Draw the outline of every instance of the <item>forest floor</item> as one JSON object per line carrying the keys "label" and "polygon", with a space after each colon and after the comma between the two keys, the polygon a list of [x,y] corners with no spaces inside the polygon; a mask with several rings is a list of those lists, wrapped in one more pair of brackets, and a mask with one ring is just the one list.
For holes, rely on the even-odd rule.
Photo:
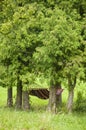
{"label": "forest floor", "polygon": [[[47,104],[48,104],[48,100],[42,100],[37,98],[33,96],[31,96],[31,110],[29,111],[22,111],[24,110],[19,111],[14,108],[7,108],[6,105],[6,89],[0,87],[0,130],[86,130],[86,111],[82,112],[83,111],[75,111],[71,114],[68,114],[63,110],[64,108],[57,114],[56,115],[48,113],[46,110]],[[15,97],[15,92],[14,94],[14,99]],[[64,96],[62,97],[64,98]],[[64,101],[66,100],[62,100]]]}

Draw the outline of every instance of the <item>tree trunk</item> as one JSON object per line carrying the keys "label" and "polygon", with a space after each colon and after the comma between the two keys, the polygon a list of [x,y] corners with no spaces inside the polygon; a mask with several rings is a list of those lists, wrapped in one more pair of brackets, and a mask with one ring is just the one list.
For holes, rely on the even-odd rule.
{"label": "tree trunk", "polygon": [[72,112],[73,104],[74,93],[74,89],[76,84],[76,77],[77,76],[73,77],[69,74],[68,79],[69,92],[68,90],[69,93],[68,96],[67,108],[67,112],[70,113]]}
{"label": "tree trunk", "polygon": [[57,93],[57,103],[60,107],[62,104],[62,96],[61,92],[62,94],[61,89],[63,92],[62,86],[61,88],[61,83],[60,83],[58,84],[57,85],[57,91],[60,91],[58,95]]}
{"label": "tree trunk", "polygon": [[51,87],[50,86],[49,97],[48,111],[49,111],[53,113],[57,113],[57,109],[62,103],[62,98],[61,94],[63,90],[61,87],[61,83],[57,83],[57,84]]}
{"label": "tree trunk", "polygon": [[20,79],[19,78],[18,76],[17,83],[17,90],[16,103],[16,107],[17,109],[21,109],[22,107],[22,83]]}
{"label": "tree trunk", "polygon": [[29,94],[28,91],[23,91],[23,109],[25,110],[29,110],[30,108],[29,98]]}
{"label": "tree trunk", "polygon": [[67,109],[68,113],[71,113],[72,112],[73,102],[74,95],[74,91],[73,87],[70,91],[69,89],[68,100],[67,105]]}
{"label": "tree trunk", "polygon": [[57,94],[56,96],[57,87],[55,86],[51,86],[53,87],[50,87],[49,95],[49,99],[48,110],[49,112],[56,113],[57,111]]}
{"label": "tree trunk", "polygon": [[8,107],[12,107],[13,106],[13,102],[12,91],[12,87],[11,87],[7,89],[7,105]]}

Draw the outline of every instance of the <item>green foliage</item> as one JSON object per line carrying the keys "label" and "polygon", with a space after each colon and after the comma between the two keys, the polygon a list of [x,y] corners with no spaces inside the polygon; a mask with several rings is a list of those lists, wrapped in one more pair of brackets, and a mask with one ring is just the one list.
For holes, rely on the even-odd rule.
{"label": "green foliage", "polygon": [[[86,98],[83,97],[83,93],[79,91],[77,95],[76,105],[75,110],[78,111],[84,112],[86,109],[86,103],[85,105]],[[86,95],[86,94],[85,93],[85,95]]]}
{"label": "green foliage", "polygon": [[[36,46],[40,45],[40,42],[39,37],[37,38],[41,30],[40,26],[41,20],[40,22],[41,16],[41,14],[38,15],[38,11],[40,14],[40,9],[38,5],[36,3],[30,4],[28,2],[27,6],[24,2],[21,8],[19,5],[16,5],[18,1],[14,2],[10,1],[11,2],[9,6],[8,3],[9,2],[4,1],[3,4],[3,15],[6,15],[0,27],[0,37],[1,35],[0,42],[0,60],[2,65],[7,69],[7,73],[10,73],[9,78],[13,77],[17,78],[18,73],[19,74],[22,81],[26,82],[25,80],[27,77],[27,83],[29,79],[30,80],[31,80],[31,76],[26,76],[29,75],[34,75],[30,72],[33,71],[34,65],[32,68],[33,63],[32,58],[33,53],[35,50]],[[13,12],[11,15],[10,8],[12,8]],[[8,78],[8,82],[10,82]],[[10,14],[10,18],[9,16]]]}
{"label": "green foliage", "polygon": [[[79,54],[78,48],[80,44],[79,42],[80,36],[80,29],[77,21],[76,21],[70,17],[68,19],[66,13],[61,10],[56,6],[53,10],[47,9],[47,14],[42,24],[42,28],[43,28],[41,33],[40,34],[41,39],[43,44],[41,47],[37,47],[36,49],[36,53],[34,53],[35,60],[40,64],[38,69],[42,71],[50,76],[49,78],[52,80],[53,84],[62,80],[62,74],[63,76],[65,75],[64,70],[66,73],[71,73],[68,71],[70,71],[72,67],[73,69],[72,65],[73,63],[75,67],[76,66],[75,70],[78,66],[78,63],[76,63],[77,59],[77,58],[81,58],[75,56]],[[74,70],[72,69],[72,73],[74,73]],[[74,58],[76,57],[76,59]],[[65,67],[65,70],[64,69]],[[57,80],[58,78],[58,81]]]}
{"label": "green foliage", "polygon": [[[56,84],[57,82],[61,82],[65,76],[66,78],[69,73],[74,77],[76,75],[80,76],[85,77],[86,71],[85,66],[86,56],[85,35],[86,32],[84,28],[85,24],[85,7],[86,3],[85,0],[81,1],[73,0],[74,1],[60,0],[56,1],[56,0],[46,0],[41,1],[39,0],[35,1],[31,0],[9,0],[7,1],[5,0],[0,2],[0,20],[1,18],[0,25],[0,63],[3,68],[2,72],[4,76],[0,76],[3,83],[6,82],[7,84],[8,87],[10,84],[15,87],[18,74],[23,83],[23,85],[26,88],[30,85],[35,83],[40,86],[42,86],[43,81],[42,80],[44,79],[46,82],[46,84],[50,84],[49,81],[53,82],[52,84]],[[44,75],[43,76],[42,78],[40,78],[40,75]],[[37,80],[40,79],[40,83]],[[82,11],[81,13],[81,9],[82,7]],[[84,50],[83,52],[83,48],[85,48]],[[47,81],[48,78],[48,82]]]}
{"label": "green foliage", "polygon": [[86,109],[86,86],[85,88],[86,84],[86,83],[82,82],[84,81],[79,81],[78,79],[75,92],[76,101],[75,104],[75,110],[78,111],[84,112]]}

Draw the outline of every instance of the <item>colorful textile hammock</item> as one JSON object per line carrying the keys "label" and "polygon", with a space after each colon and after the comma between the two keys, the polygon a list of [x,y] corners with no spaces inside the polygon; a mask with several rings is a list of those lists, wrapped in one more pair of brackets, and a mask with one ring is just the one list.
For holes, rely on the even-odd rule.
{"label": "colorful textile hammock", "polygon": [[[45,88],[41,89],[40,88],[38,89],[31,89],[29,92],[29,94],[33,96],[37,96],[39,98],[44,99],[48,99],[49,97],[49,90]],[[57,97],[58,96],[62,93],[64,89],[60,88],[58,88],[56,92]]]}
{"label": "colorful textile hammock", "polygon": [[37,96],[39,98],[44,99],[48,99],[49,97],[49,90],[47,89],[31,89],[29,93],[30,95]]}

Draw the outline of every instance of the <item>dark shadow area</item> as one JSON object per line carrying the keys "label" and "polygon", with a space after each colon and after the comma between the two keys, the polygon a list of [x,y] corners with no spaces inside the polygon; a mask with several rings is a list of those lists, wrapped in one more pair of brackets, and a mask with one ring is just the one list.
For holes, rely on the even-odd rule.
{"label": "dark shadow area", "polygon": [[84,111],[86,114],[86,99],[82,99],[84,100],[80,100],[80,101],[75,103],[74,106],[75,106],[74,109],[75,112],[83,113]]}

